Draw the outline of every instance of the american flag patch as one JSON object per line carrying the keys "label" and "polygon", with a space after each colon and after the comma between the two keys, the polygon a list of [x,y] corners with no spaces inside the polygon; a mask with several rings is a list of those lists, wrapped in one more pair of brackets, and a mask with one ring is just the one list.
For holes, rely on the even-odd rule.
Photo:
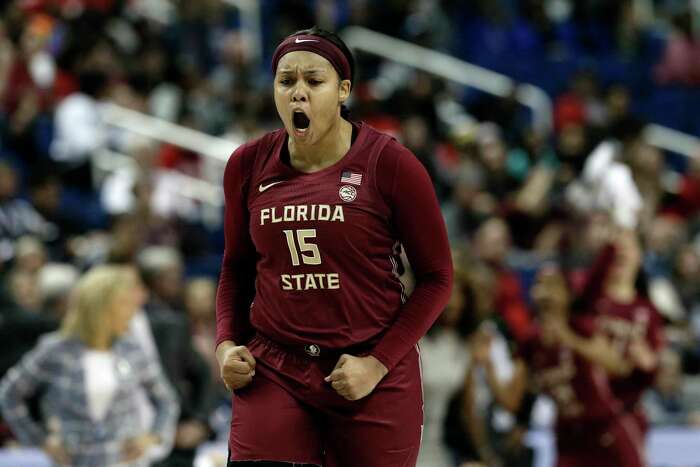
{"label": "american flag patch", "polygon": [[356,185],[361,185],[362,179],[362,174],[348,171],[343,171],[341,175],[341,183],[348,183]]}

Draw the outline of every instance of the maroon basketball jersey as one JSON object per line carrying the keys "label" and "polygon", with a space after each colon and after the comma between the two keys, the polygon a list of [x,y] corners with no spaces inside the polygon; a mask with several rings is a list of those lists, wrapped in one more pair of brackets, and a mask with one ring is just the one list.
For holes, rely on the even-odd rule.
{"label": "maroon basketball jersey", "polygon": [[[629,304],[618,303],[603,295],[595,303],[595,310],[597,314],[597,328],[611,339],[613,343],[625,356],[629,355],[630,343],[636,338],[643,338],[655,352],[660,351],[664,341],[661,319],[656,309],[648,300],[638,297]],[[629,375],[623,378],[615,378],[611,380],[613,390],[617,397],[624,403],[626,408],[631,410],[640,400],[645,390],[653,384],[654,372],[646,372],[636,369]]]}
{"label": "maroon basketball jersey", "polygon": [[[536,390],[551,397],[557,406],[557,429],[569,426],[612,419],[621,410],[621,404],[614,396],[607,376],[604,370],[579,356],[571,349],[558,345],[547,346],[539,335],[529,340],[520,353],[528,363]],[[591,335],[592,323],[590,319],[577,317],[571,324],[578,333],[584,335]]]}
{"label": "maroon basketball jersey", "polygon": [[392,230],[389,207],[379,192],[374,170],[379,155],[391,138],[360,123],[356,128],[357,136],[348,153],[336,164],[315,173],[302,173],[282,162],[280,154],[287,142],[286,133],[282,130],[272,133],[268,138],[269,150],[258,151],[252,170],[247,197],[251,237],[258,253],[255,301],[251,310],[251,323],[259,331],[280,343],[299,344],[313,343],[332,348],[339,348],[375,340],[393,321],[402,304],[402,286],[396,273],[397,235]]}

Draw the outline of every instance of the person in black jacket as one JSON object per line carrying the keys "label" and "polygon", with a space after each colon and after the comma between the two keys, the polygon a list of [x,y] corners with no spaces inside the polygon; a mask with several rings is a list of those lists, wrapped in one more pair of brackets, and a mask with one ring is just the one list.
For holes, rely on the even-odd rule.
{"label": "person in black jacket", "polygon": [[181,408],[181,413],[176,435],[174,449],[168,458],[155,466],[160,467],[177,467],[192,466],[197,446],[207,439],[211,433],[208,420],[212,407],[212,380],[207,362],[194,348],[188,319],[183,310],[173,308],[179,301],[172,291],[182,290],[182,269],[181,260],[176,250],[165,247],[148,247],[139,256],[139,264],[142,276],[150,292],[150,297],[144,308],[164,371],[177,393]]}

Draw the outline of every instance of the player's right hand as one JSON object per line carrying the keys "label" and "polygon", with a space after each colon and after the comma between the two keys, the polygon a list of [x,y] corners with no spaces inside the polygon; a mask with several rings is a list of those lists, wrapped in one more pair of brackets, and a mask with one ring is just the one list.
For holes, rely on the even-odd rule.
{"label": "player's right hand", "polygon": [[221,377],[228,390],[236,390],[244,387],[250,384],[255,373],[256,360],[245,346],[232,346],[224,351],[219,361]]}

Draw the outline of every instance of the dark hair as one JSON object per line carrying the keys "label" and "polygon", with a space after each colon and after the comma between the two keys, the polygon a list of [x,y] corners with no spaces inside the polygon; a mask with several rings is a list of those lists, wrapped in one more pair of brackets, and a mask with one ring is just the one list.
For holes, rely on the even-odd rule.
{"label": "dark hair", "polygon": [[[321,37],[331,42],[339,48],[347,60],[350,67],[350,75],[351,89],[354,82],[355,70],[355,59],[350,49],[340,37],[334,32],[323,29],[317,26],[313,26],[312,28],[300,30],[288,36],[288,37],[292,37],[300,35],[311,35]],[[343,103],[341,106],[341,116],[345,118],[349,117],[349,111]]]}
{"label": "dark hair", "polygon": [[106,74],[100,71],[88,70],[90,71],[85,71],[79,74],[78,79],[80,90],[89,96],[97,98],[105,89],[108,83],[108,78]]}

